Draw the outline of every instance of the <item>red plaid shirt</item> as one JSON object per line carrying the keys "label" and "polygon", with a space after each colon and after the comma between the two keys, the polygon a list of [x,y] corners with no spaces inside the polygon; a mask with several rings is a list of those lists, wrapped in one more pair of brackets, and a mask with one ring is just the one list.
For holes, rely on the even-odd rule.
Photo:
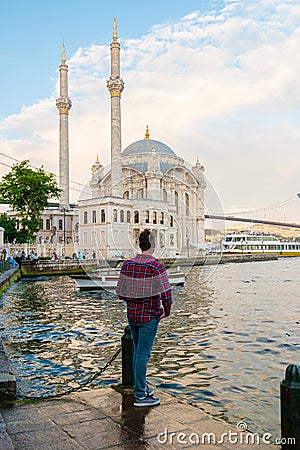
{"label": "red plaid shirt", "polygon": [[127,305],[127,316],[129,321],[141,323],[142,322],[147,322],[154,319],[163,313],[163,306],[172,306],[172,296],[167,273],[164,265],[160,263],[156,258],[148,254],[139,254],[131,259],[127,260],[123,263],[116,291],[120,299],[126,301]]}

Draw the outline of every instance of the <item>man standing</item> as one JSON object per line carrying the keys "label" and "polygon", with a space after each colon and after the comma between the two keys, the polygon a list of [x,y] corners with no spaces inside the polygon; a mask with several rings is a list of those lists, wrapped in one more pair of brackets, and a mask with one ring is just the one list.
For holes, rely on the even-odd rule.
{"label": "man standing", "polygon": [[172,303],[172,298],[170,286],[166,270],[164,266],[153,255],[155,246],[153,233],[146,229],[139,235],[139,246],[142,253],[131,259],[127,260],[123,263],[117,287],[117,293],[120,299],[126,301],[127,305],[127,316],[133,338],[134,354],[133,368],[134,370],[134,406],[154,406],[160,404],[160,400],[154,397],[154,391],[146,385],[146,379],[147,367],[160,319],[169,316]]}

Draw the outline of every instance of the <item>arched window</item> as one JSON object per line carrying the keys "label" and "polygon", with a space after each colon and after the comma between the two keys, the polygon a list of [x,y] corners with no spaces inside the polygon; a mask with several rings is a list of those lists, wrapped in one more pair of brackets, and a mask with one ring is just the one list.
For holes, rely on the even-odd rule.
{"label": "arched window", "polygon": [[157,213],[155,210],[153,213],[153,224],[157,224]]}
{"label": "arched window", "polygon": [[134,223],[139,223],[139,212],[138,211],[134,211]]}
{"label": "arched window", "polygon": [[101,221],[102,223],[106,221],[105,214],[105,209],[101,209],[101,215],[100,213],[101,217]]}
{"label": "arched window", "polygon": [[63,221],[64,220],[60,219],[59,218],[58,227],[59,230],[63,230]]}
{"label": "arched window", "polygon": [[129,191],[125,191],[123,194],[123,198],[129,198]]}
{"label": "arched window", "polygon": [[120,210],[120,222],[124,222],[124,210]]}
{"label": "arched window", "polygon": [[117,209],[113,209],[113,222],[117,222]]}
{"label": "arched window", "polygon": [[145,223],[149,223],[150,221],[150,215],[149,211],[145,211]]}
{"label": "arched window", "polygon": [[163,201],[167,202],[167,193],[166,189],[163,189]]}
{"label": "arched window", "polygon": [[51,223],[50,219],[46,219],[46,230],[50,230],[51,228]]}
{"label": "arched window", "polygon": [[160,215],[160,224],[164,224],[164,212],[161,212]]}
{"label": "arched window", "polygon": [[175,202],[176,212],[178,215],[178,205],[179,207],[178,193],[179,192],[175,191]]}
{"label": "arched window", "polygon": [[144,194],[143,196],[143,188],[142,188],[138,190],[137,193],[137,198],[143,198]]}
{"label": "arched window", "polygon": [[159,244],[160,248],[163,248],[164,246],[164,233],[165,232],[161,231],[159,233]]}
{"label": "arched window", "polygon": [[88,223],[88,212],[86,211],[84,211],[84,216],[83,223],[86,224]]}
{"label": "arched window", "polygon": [[173,217],[171,214],[170,219],[170,227],[173,227],[174,226]]}
{"label": "arched window", "polygon": [[130,223],[131,219],[131,212],[129,211],[127,211],[126,215],[127,219],[127,223]]}
{"label": "arched window", "polygon": [[43,230],[44,224],[44,223],[43,219],[40,219],[40,230]]}
{"label": "arched window", "polygon": [[92,223],[96,223],[97,221],[96,211],[94,209],[92,212]]}
{"label": "arched window", "polygon": [[190,210],[190,205],[189,196],[186,192],[185,194],[185,202],[186,214],[188,217]]}

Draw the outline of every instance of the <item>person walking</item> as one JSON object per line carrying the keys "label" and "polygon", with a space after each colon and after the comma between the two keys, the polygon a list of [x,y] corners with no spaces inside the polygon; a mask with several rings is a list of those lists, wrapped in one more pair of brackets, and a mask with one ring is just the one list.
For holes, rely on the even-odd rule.
{"label": "person walking", "polygon": [[134,354],[133,366],[134,372],[134,406],[154,406],[160,404],[160,400],[154,397],[154,391],[147,385],[146,381],[147,367],[160,320],[170,315],[172,300],[172,296],[167,273],[164,265],[159,262],[153,255],[155,248],[154,235],[147,228],[139,235],[139,245],[141,253],[123,263],[119,277],[116,291],[120,299],[125,301],[127,305],[127,318],[131,331],[133,340]]}

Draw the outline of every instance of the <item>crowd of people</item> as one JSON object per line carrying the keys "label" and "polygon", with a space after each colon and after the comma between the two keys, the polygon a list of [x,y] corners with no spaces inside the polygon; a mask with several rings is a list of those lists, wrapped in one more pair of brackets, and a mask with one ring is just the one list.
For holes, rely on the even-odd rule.
{"label": "crowd of people", "polygon": [[9,261],[11,265],[15,267],[19,266],[25,261],[39,261],[39,258],[35,252],[33,251],[27,256],[24,250],[22,251],[18,251],[14,252],[14,255],[10,254],[10,252],[5,248],[3,248],[1,254],[1,260],[2,262]]}
{"label": "crowd of people", "polygon": [[[1,262],[9,261],[12,266],[19,266],[25,261],[29,261],[38,262],[40,259],[36,252],[32,251],[27,256],[24,250],[20,251],[15,251],[12,255],[8,248],[3,248],[0,252]],[[89,258],[96,259],[96,253],[94,249],[89,256],[89,251],[85,249],[82,251],[74,252],[72,257],[65,257],[65,259],[72,259],[81,261]],[[60,259],[57,253],[53,252],[51,257],[51,261],[56,261]]]}

